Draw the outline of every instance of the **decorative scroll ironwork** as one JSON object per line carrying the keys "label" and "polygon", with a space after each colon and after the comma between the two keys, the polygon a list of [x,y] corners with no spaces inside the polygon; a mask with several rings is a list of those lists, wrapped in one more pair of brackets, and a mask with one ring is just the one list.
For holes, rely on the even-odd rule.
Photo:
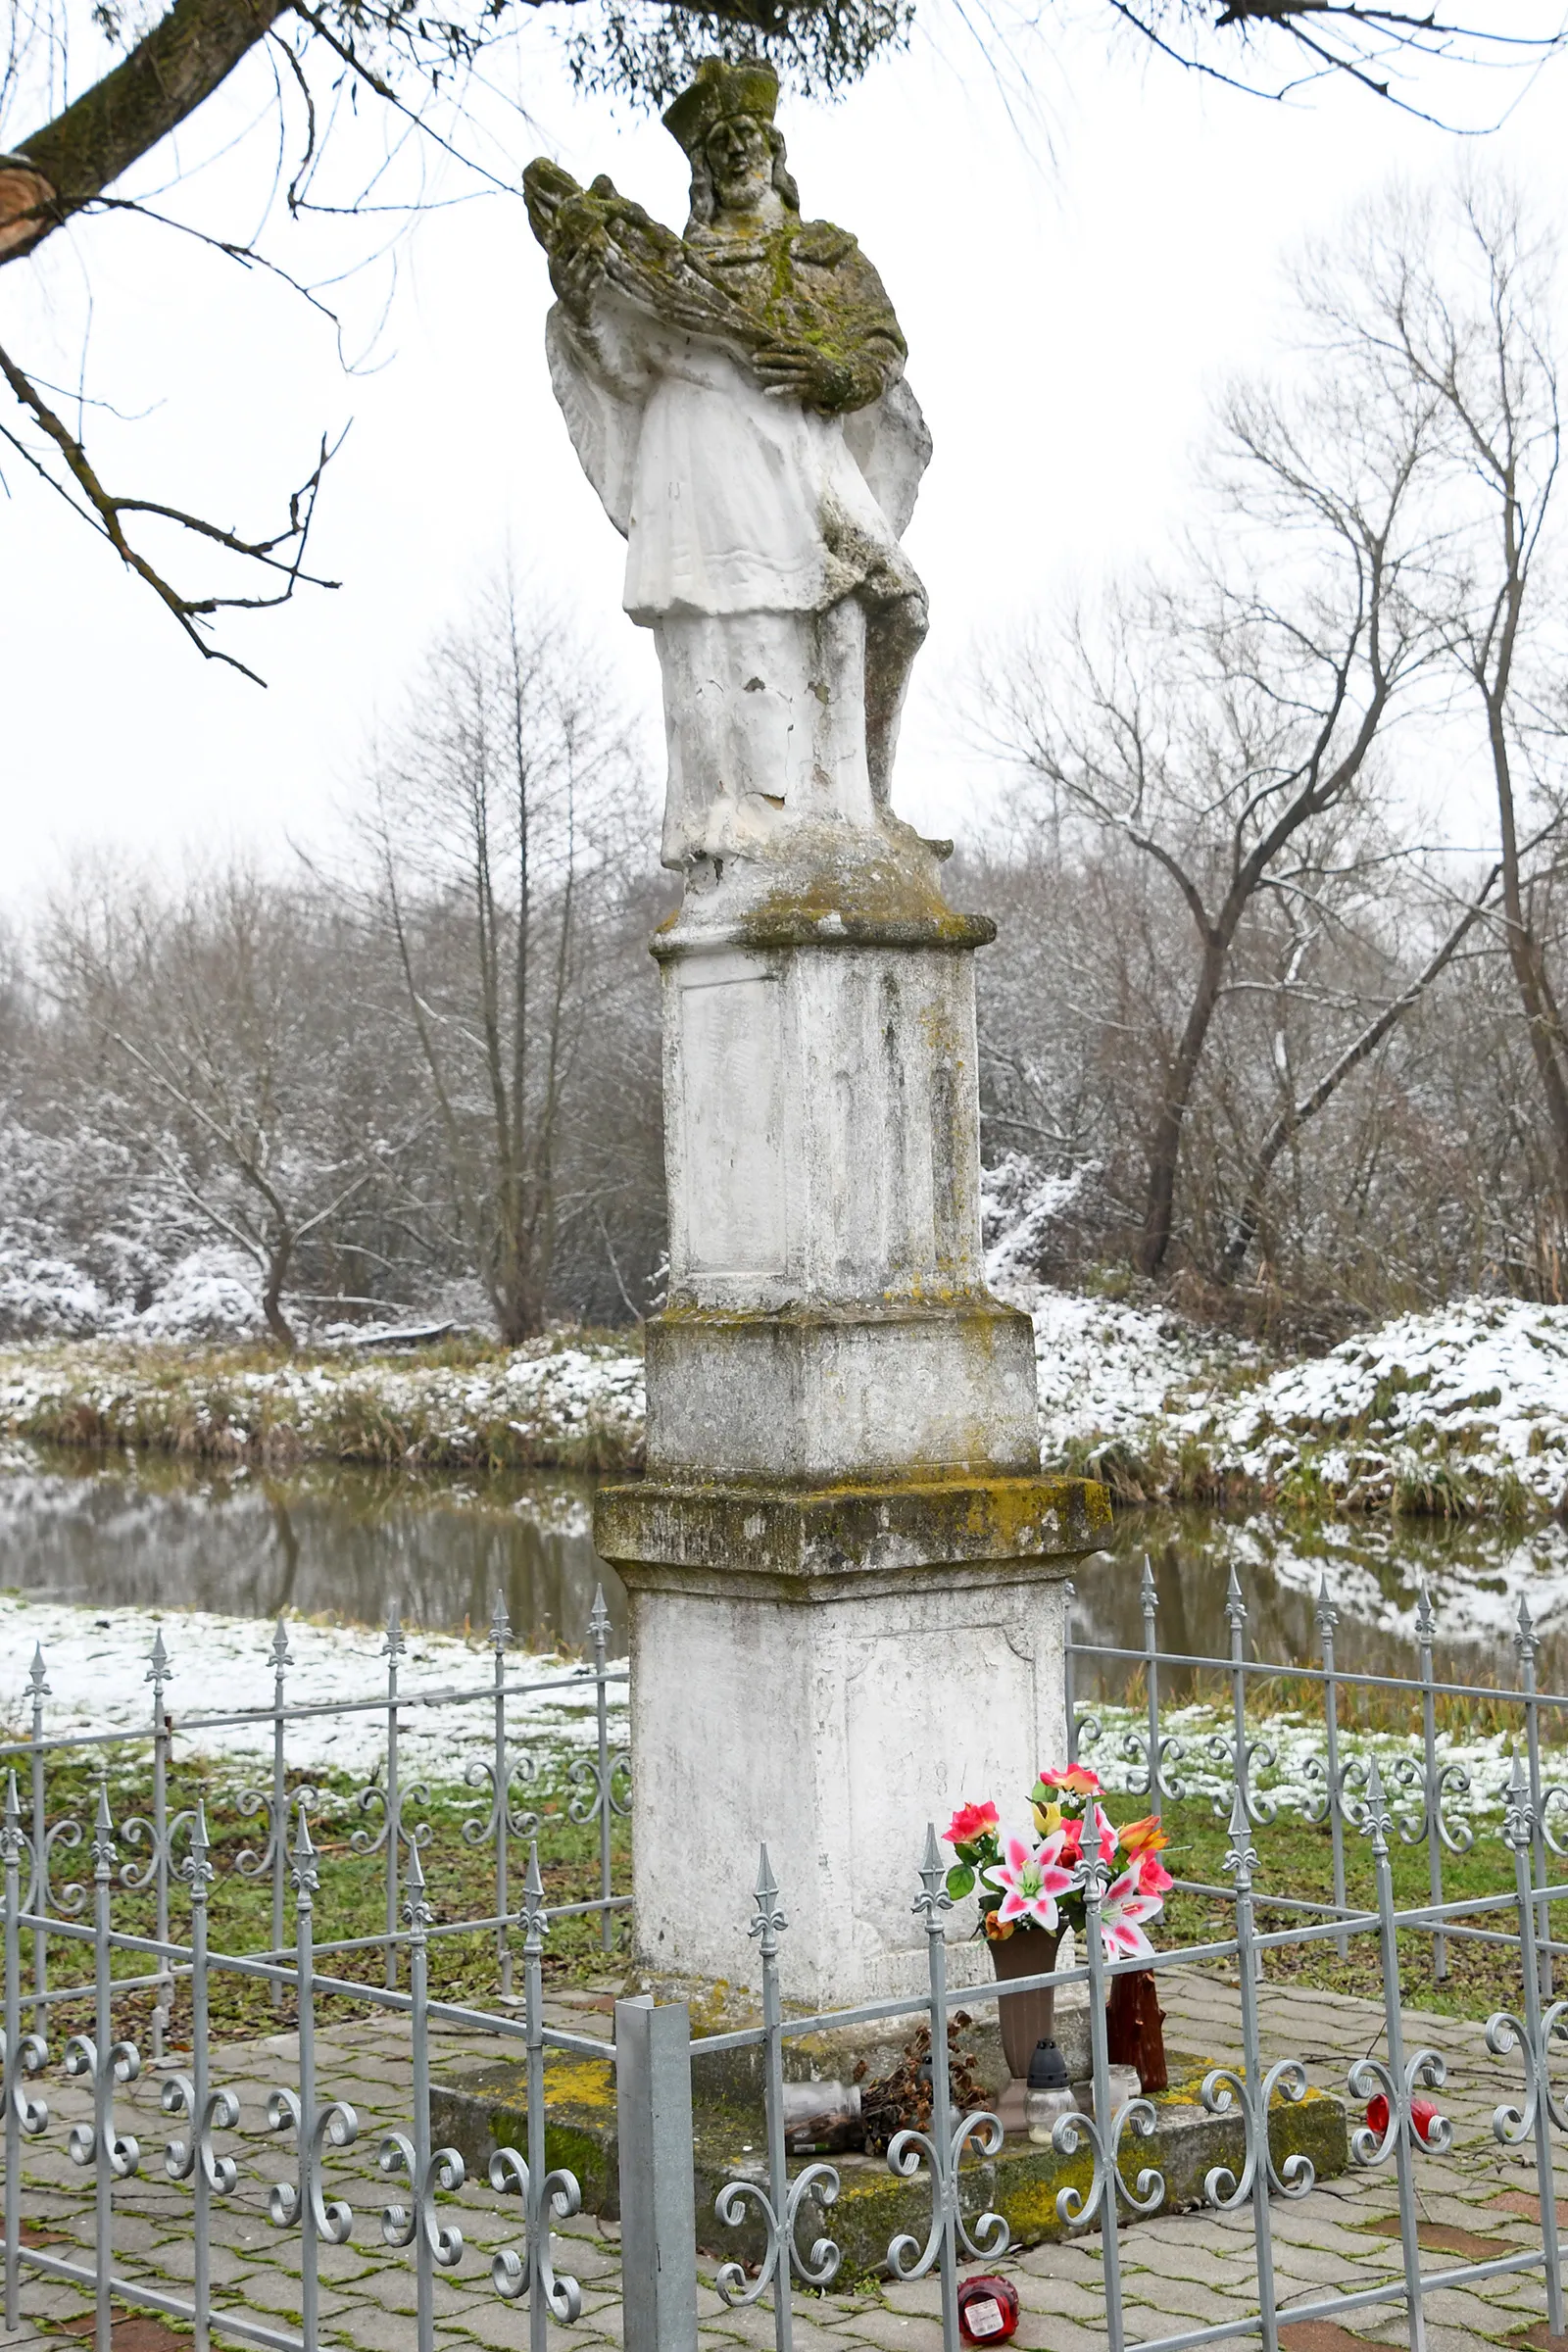
{"label": "decorative scroll ironwork", "polygon": [[905,2180],[918,2177],[923,2163],[928,2170],[932,2201],[932,2223],[923,2246],[911,2232],[897,2232],[886,2250],[889,2267],[900,2279],[914,2280],[940,2265],[945,2328],[956,2328],[956,2264],[960,2251],[972,2258],[996,2259],[1010,2245],[1010,2228],[1001,2213],[983,2211],[970,2226],[961,2212],[959,2163],[966,2146],[988,2156],[1000,2151],[1004,2133],[999,2117],[983,2111],[953,2118],[948,2051],[948,2000],[944,1914],[952,1908],[934,1828],[928,1823],[919,1873],[920,1889],[910,1906],[923,1920],[927,1940],[931,2056],[932,2112],[929,2132],[904,2130],[893,2138],[886,2153],[889,2170]]}
{"label": "decorative scroll ironwork", "polygon": [[808,2165],[791,2182],[787,2173],[783,2109],[782,2010],[778,1978],[779,1934],[788,1928],[765,1843],[761,1845],[749,1934],[758,1942],[762,1971],[764,2088],[768,2169],[768,2185],[743,2179],[726,2181],[715,2201],[716,2216],[726,2229],[743,2226],[749,2206],[754,2208],[764,2232],[764,2249],[754,2278],[748,2283],[745,2266],[735,2260],[721,2265],[714,2283],[725,2305],[743,2308],[773,2289],[776,2344],[785,2352],[790,2342],[789,2302],[792,2276],[816,2288],[829,2284],[841,2266],[841,2248],[826,2234],[814,2238],[808,2254],[801,2252],[797,2232],[807,2200],[830,2207],[840,2194],[840,2176],[833,2166],[819,2162]]}
{"label": "decorative scroll ironwork", "polygon": [[510,2146],[496,2149],[489,2167],[490,2185],[502,2193],[515,2192],[521,2200],[524,2222],[522,2242],[498,2252],[492,2263],[492,2282],[503,2297],[525,2301],[529,2312],[531,2352],[545,2352],[549,2317],[571,2323],[581,2314],[581,2288],[575,2278],[556,2273],[552,2261],[551,2218],[570,2219],[581,2209],[579,2180],[567,2169],[547,2170],[542,1969],[543,1945],[549,1923],[535,1841],[531,1845],[523,1892],[524,2021],[527,2055],[527,2161]]}

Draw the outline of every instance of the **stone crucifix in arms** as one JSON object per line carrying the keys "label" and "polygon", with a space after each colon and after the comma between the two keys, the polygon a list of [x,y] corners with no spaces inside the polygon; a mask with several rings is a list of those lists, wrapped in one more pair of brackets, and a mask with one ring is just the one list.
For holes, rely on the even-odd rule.
{"label": "stone crucifix in arms", "polygon": [[633,621],[654,630],[662,675],[669,769],[662,857],[672,867],[769,854],[804,824],[886,835],[891,765],[909,666],[927,628],[924,590],[900,544],[931,447],[918,407],[903,378],[906,345],[883,285],[852,235],[824,221],[804,221],[774,117],[779,81],[767,65],[707,59],[663,119],[691,163],[691,220],[678,237],[600,176],[587,191],[546,159],[523,175],[530,216],[559,299],[546,329],[552,379],[581,464],[628,547],[624,606]]}

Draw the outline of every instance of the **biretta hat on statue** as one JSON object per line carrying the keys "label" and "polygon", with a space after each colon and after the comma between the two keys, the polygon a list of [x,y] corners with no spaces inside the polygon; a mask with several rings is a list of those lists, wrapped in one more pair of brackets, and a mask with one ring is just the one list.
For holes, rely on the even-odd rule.
{"label": "biretta hat on statue", "polygon": [[662,117],[663,123],[690,158],[699,154],[710,130],[720,121],[742,115],[771,123],[775,114],[779,85],[778,75],[770,66],[755,59],[733,64],[714,56],[700,61],[693,83],[676,99]]}

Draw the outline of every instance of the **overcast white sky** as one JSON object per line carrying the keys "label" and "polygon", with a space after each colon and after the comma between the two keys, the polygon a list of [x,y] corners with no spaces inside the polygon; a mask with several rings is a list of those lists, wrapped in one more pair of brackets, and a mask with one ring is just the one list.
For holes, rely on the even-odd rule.
{"label": "overcast white sky", "polygon": [[[327,480],[315,553],[342,589],[227,627],[227,641],[269,678],[267,691],[194,655],[150,597],[12,462],[0,517],[0,899],[20,910],[80,851],[105,843],[176,862],[188,845],[287,858],[289,838],[325,842],[354,788],[369,727],[398,710],[425,643],[510,545],[517,567],[559,587],[613,644],[631,695],[655,706],[652,643],[618,614],[622,547],[580,474],[548,387],[541,341],[550,289],[519,201],[501,195],[426,217],[405,253],[375,372],[346,376],[330,330],[288,291],[134,220],[90,222],[0,276],[0,336],[46,373],[75,375],[85,292],[91,295],[90,387],[140,421],[99,426],[120,483],[253,526],[273,516],[322,430],[353,426]],[[897,799],[926,828],[961,833],[987,785],[953,742],[945,693],[975,635],[1161,545],[1191,497],[1192,456],[1214,382],[1267,353],[1280,255],[1396,169],[1424,179],[1455,169],[1459,143],[1342,86],[1270,107],[1080,35],[1054,67],[1040,59],[1040,125],[1015,130],[958,32],[880,64],[858,93],[834,108],[791,100],[780,113],[807,213],[852,226],[880,270],[899,311],[936,448],[908,543],[930,590],[934,623],[906,724]],[[525,70],[536,135],[516,125],[514,166],[545,147],[585,179],[600,169],[677,226],[685,218],[684,161],[662,128],[577,99],[538,39]],[[1490,145],[1560,219],[1568,180],[1568,61],[1542,75]],[[213,167],[214,221],[236,225],[263,200],[268,171],[252,143]],[[265,107],[265,74],[224,100],[235,128]],[[301,230],[298,267],[320,268],[323,232]],[[1487,96],[1444,81],[1432,94],[1479,111]],[[357,332],[372,300],[369,278],[346,296]]]}

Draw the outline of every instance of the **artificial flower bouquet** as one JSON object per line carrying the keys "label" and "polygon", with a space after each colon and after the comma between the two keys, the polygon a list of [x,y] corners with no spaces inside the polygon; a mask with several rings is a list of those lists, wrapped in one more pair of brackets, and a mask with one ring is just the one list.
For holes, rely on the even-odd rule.
{"label": "artificial flower bouquet", "polygon": [[994,1943],[1005,1940],[1021,1928],[1055,1934],[1070,1925],[1081,1937],[1086,1920],[1081,1868],[1087,1843],[1097,1840],[1100,1862],[1113,1873],[1101,1906],[1102,1946],[1107,1960],[1140,1957],[1153,1952],[1143,1923],[1158,1914],[1173,1881],[1158,1857],[1167,1842],[1157,1815],[1118,1828],[1107,1817],[1098,1775],[1080,1764],[1042,1772],[1030,1793],[1031,1828],[1004,1828],[993,1802],[967,1803],[957,1808],[945,1836],[957,1857],[947,1877],[947,1890],[955,1902],[979,1889],[983,1933]]}

